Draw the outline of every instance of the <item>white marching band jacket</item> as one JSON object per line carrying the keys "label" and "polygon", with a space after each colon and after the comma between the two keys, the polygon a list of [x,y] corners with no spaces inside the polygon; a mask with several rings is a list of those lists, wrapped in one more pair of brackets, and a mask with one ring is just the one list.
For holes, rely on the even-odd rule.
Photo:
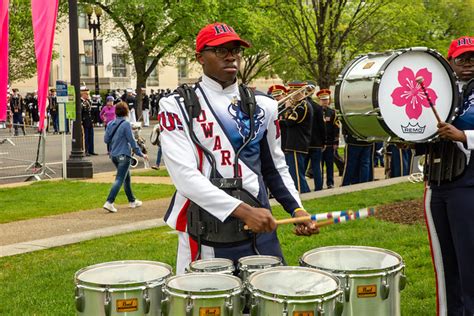
{"label": "white marching band jacket", "polygon": [[[163,151],[163,157],[170,176],[177,190],[166,215],[165,220],[169,226],[180,231],[186,231],[186,210],[191,200],[223,222],[236,208],[241,202],[215,186],[209,180],[211,169],[210,162],[199,148],[193,142],[189,133],[188,118],[185,107],[178,94],[173,94],[160,100],[160,110],[158,118],[161,126],[160,139]],[[297,208],[302,207],[299,196],[288,170],[280,144],[280,131],[277,116],[278,109],[277,102],[266,95],[256,94],[257,108],[255,112],[255,135],[251,143],[244,148],[239,157],[239,172],[243,180],[243,188],[259,200],[264,207],[270,208],[265,184],[275,197],[290,214]],[[201,106],[200,116],[193,120],[193,130],[201,144],[211,152],[215,158],[218,176],[224,178],[233,178],[235,154],[249,132],[249,120],[240,109],[240,96],[237,82],[223,89],[221,85],[204,75],[196,90]]]}

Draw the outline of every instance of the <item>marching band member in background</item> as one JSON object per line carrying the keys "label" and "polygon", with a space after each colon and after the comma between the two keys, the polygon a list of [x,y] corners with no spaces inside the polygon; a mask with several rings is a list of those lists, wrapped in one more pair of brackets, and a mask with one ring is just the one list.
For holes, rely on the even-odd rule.
{"label": "marching band member in background", "polygon": [[366,141],[359,140],[355,137],[351,135],[349,131],[343,126],[342,132],[345,140],[346,145],[344,155],[345,164],[342,182],[342,186],[345,186],[353,184],[368,182],[373,180],[373,158],[374,144]]}
{"label": "marching band member in background", "polygon": [[[267,94],[271,95],[276,101],[279,101],[284,98],[288,94],[288,90],[285,86],[281,85],[272,85],[268,90]],[[286,128],[283,124],[279,124],[280,130],[281,147],[283,151],[285,151],[286,137]],[[279,120],[284,119],[282,115],[281,114],[278,118]],[[280,111],[280,106],[278,110]]]}
{"label": "marching band member in background", "polygon": [[26,135],[25,131],[23,118],[25,114],[24,104],[23,99],[20,94],[19,95],[18,89],[12,89],[13,94],[11,96],[10,101],[9,99],[10,110],[12,114],[13,120],[14,131],[14,135],[17,136],[19,135],[18,128],[19,127],[21,128],[23,135]]}
{"label": "marching band member in background", "polygon": [[[285,162],[280,146],[280,135],[277,119],[277,104],[273,99],[259,92],[255,93],[256,104],[253,108],[254,134],[249,136],[251,119],[242,105],[242,99],[247,95],[240,96],[237,75],[240,65],[244,47],[249,47],[230,26],[222,23],[213,23],[202,28],[196,39],[196,58],[203,69],[201,81],[194,86],[199,105],[198,114],[188,118],[186,109],[178,94],[173,94],[161,99],[159,117],[161,128],[160,140],[167,169],[177,190],[165,218],[168,225],[179,231],[177,262],[176,274],[184,273],[186,266],[197,257],[199,249],[197,241],[190,237],[187,231],[187,213],[190,203],[194,203],[221,222],[232,216],[241,220],[254,232],[258,234],[256,240],[256,247],[261,254],[283,257],[276,233],[276,223],[271,213],[266,187],[292,216],[303,216],[308,214],[303,208]],[[245,139],[251,139],[250,143],[242,149],[237,168],[243,181],[243,189],[259,201],[260,207],[251,206],[214,185],[209,179],[215,171],[223,178],[233,178],[235,172],[233,162],[238,149],[242,146]],[[217,247],[203,245],[199,254],[202,259],[216,257],[229,258],[236,262],[241,257],[256,254],[250,240],[242,244]],[[309,221],[296,226],[296,234],[310,235],[318,231],[313,222]],[[205,150],[204,152],[195,144],[196,138]],[[209,161],[215,160],[215,170]]]}
{"label": "marching band member in background", "polygon": [[[291,175],[299,193],[306,193],[311,191],[305,178],[306,171],[305,168],[306,166],[305,162],[308,152],[311,139],[311,133],[313,121],[313,107],[306,99],[304,90],[286,102],[287,111],[284,114],[284,119],[280,121],[280,125],[284,126],[286,130],[285,158]],[[305,86],[306,83],[298,81],[288,83],[289,94]]]}
{"label": "marching band member in background", "polygon": [[325,125],[325,139],[324,143],[325,147],[322,153],[322,165],[326,167],[326,182],[327,188],[334,188],[334,151],[338,149],[339,135],[340,130],[339,127],[339,120],[337,119],[335,110],[330,108],[329,106],[331,102],[331,91],[328,89],[322,89],[316,93],[323,110],[323,116]]}
{"label": "marching band member in background", "polygon": [[323,186],[322,167],[322,154],[325,147],[326,131],[323,112],[323,108],[312,99],[311,96],[307,96],[307,100],[311,105],[313,109],[313,120],[311,134],[311,139],[309,147],[309,151],[306,159],[305,166],[305,170],[307,170],[310,163],[311,168],[309,173],[312,175],[314,182],[314,190],[317,191],[322,190]]}
{"label": "marching band member in background", "polygon": [[97,155],[94,150],[94,124],[93,120],[92,107],[90,99],[89,90],[85,85],[80,88],[81,99],[81,103],[82,123],[84,133],[85,151],[86,156]]}
{"label": "marching band member in background", "polygon": [[[429,170],[427,186],[425,192],[425,211],[437,284],[437,301],[438,315],[474,315],[474,206],[474,160],[472,154],[474,147],[474,81],[474,37],[465,36],[452,41],[448,51],[447,59],[459,78],[464,90],[461,100],[460,114],[451,124],[443,122],[438,124],[438,134],[444,140],[432,144],[432,148],[427,151],[433,156],[427,159]],[[455,166],[465,167],[459,169]],[[469,80],[471,84],[467,85]]]}

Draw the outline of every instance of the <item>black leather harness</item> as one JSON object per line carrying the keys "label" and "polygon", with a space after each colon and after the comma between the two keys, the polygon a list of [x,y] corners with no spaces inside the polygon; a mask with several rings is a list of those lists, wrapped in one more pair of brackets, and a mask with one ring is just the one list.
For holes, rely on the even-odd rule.
{"label": "black leather harness", "polygon": [[[234,178],[221,178],[217,177],[217,171],[215,159],[212,153],[199,142],[193,130],[193,119],[199,116],[201,109],[198,98],[194,89],[185,84],[177,87],[177,92],[182,98],[186,108],[189,118],[188,122],[191,138],[196,145],[202,150],[212,166],[210,179],[211,183],[231,196],[236,198],[248,204],[253,207],[262,207],[261,203],[242,186],[242,178],[238,177],[238,157],[243,148],[250,142],[255,131],[254,120],[254,115],[256,107],[255,95],[252,90],[242,84],[238,86],[241,99],[241,110],[250,118],[250,133],[236,153],[234,165]],[[223,222],[195,203],[192,200],[187,211],[187,231],[192,238],[198,242],[198,252],[195,259],[199,258],[201,251],[201,245],[206,245],[214,247],[229,247],[253,241],[253,248],[256,254],[259,254],[256,244],[256,235],[249,230],[244,229],[245,223],[237,218],[230,216]],[[195,85],[198,87],[199,83]]]}

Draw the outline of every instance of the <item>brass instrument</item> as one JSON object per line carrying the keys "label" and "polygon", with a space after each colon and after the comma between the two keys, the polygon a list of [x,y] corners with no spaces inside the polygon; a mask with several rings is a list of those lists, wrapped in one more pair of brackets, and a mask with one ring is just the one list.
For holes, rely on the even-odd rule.
{"label": "brass instrument", "polygon": [[[278,102],[278,106],[279,110],[278,115],[280,115],[289,110],[293,110],[302,100],[314,94],[316,88],[315,86],[311,84],[306,84],[308,85],[303,86],[297,90],[289,94],[280,100]],[[292,102],[290,107],[286,107],[286,102],[288,101]],[[301,96],[296,99],[294,98],[297,96],[303,92],[302,96]]]}

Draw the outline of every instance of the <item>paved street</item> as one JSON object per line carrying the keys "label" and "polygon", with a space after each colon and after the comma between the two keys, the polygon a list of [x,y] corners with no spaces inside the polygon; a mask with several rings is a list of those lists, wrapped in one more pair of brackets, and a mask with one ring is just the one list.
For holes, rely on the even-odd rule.
{"label": "paved street", "polygon": [[[13,171],[21,173],[34,159],[37,145],[37,137],[31,135],[31,139],[24,141],[15,141],[21,138],[9,137],[16,144],[14,146],[5,141],[5,146],[10,146],[10,152],[6,151],[0,151],[0,177],[6,175],[11,174]],[[53,178],[58,178],[62,177],[62,155],[61,151],[62,145],[62,135],[57,135],[48,133],[46,139],[46,156],[47,166],[52,169],[46,172]],[[103,172],[114,171],[115,169],[108,156],[105,143],[103,141],[105,131],[103,127],[97,127],[94,129],[95,151],[100,155],[85,157],[85,159],[92,161],[94,174]],[[155,122],[151,122],[151,126],[142,128],[141,135],[145,138],[147,148],[149,152],[150,164],[153,165],[156,159],[157,147],[150,144],[149,140],[152,129]],[[8,163],[13,163],[18,164],[19,158],[23,158],[25,162],[21,164],[23,169],[19,170],[5,169],[1,169]],[[10,179],[0,179],[0,184],[4,184],[25,181],[26,177],[21,177]],[[66,135],[67,152],[66,159],[68,159],[71,152],[71,135]],[[139,167],[144,167],[140,159]],[[28,146],[28,148],[20,148]]]}

